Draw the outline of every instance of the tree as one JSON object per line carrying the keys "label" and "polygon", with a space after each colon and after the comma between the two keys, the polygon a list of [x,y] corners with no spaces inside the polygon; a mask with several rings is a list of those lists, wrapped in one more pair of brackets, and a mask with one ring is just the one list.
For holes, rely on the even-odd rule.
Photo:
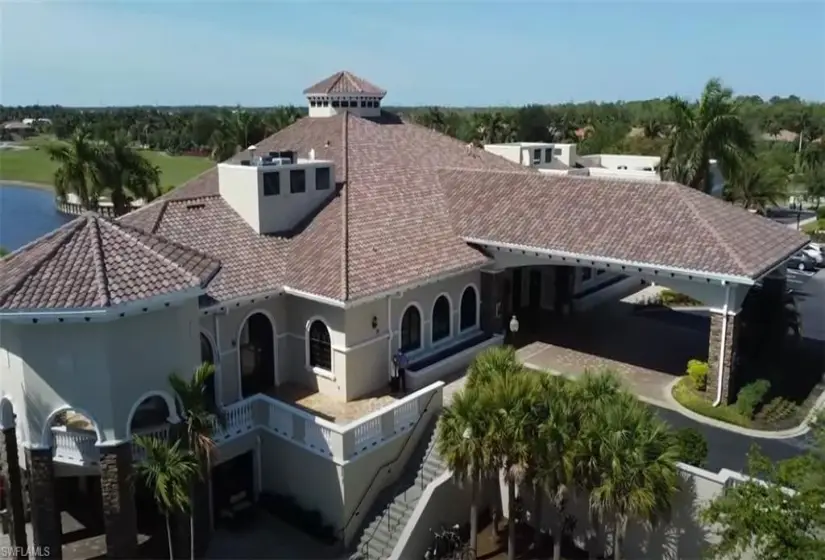
{"label": "tree", "polygon": [[157,438],[139,435],[134,437],[133,442],[145,451],[145,458],[135,465],[135,472],[143,480],[165,518],[168,545],[170,560],[174,560],[174,552],[171,533],[170,518],[174,513],[191,511],[188,490],[190,482],[197,474],[197,461],[192,454],[181,448],[181,442],[177,441],[172,444]]}
{"label": "tree", "polygon": [[0,258],[7,256],[7,255],[11,253],[4,247],[0,246]]}
{"label": "tree", "polygon": [[684,463],[701,468],[705,467],[708,451],[708,445],[704,436],[697,430],[693,428],[683,428],[673,433],[674,443],[677,448],[677,452],[679,460]]}
{"label": "tree", "polygon": [[486,438],[488,431],[488,417],[483,407],[485,403],[479,389],[466,388],[456,393],[450,406],[444,410],[438,421],[437,448],[439,454],[453,473],[458,482],[470,484],[471,505],[470,510],[470,547],[474,556],[477,549],[478,523],[478,496],[479,484],[489,472],[489,451],[486,446]]}
{"label": "tree", "polygon": [[787,176],[780,171],[772,170],[754,161],[747,161],[729,177],[725,187],[725,198],[732,202],[737,203],[750,210],[754,210],[761,215],[764,215],[768,206],[777,205],[787,196]]}
{"label": "tree", "polygon": [[693,105],[679,97],[671,97],[668,101],[673,125],[670,132],[666,149],[661,162],[661,172],[663,179],[676,180],[709,194],[712,187],[709,159],[717,159],[726,178],[738,172],[744,159],[751,156],[754,150],[754,141],[749,130],[739,115],[741,103],[733,99],[732,90],[724,87],[718,79],[712,79],[706,85],[698,105]]}
{"label": "tree", "polygon": [[584,437],[598,442],[595,456],[588,459],[594,463],[595,484],[590,493],[590,504],[602,522],[611,522],[613,526],[613,560],[620,560],[628,521],[635,520],[652,526],[670,511],[672,498],[679,486],[676,465],[678,453],[667,427],[655,417],[653,412],[629,393],[620,393],[597,418],[585,423]]}
{"label": "tree", "polygon": [[100,190],[109,194],[116,217],[130,212],[132,202],[139,199],[149,202],[159,195],[160,172],[158,167],[151,163],[132,147],[127,134],[118,132],[108,138],[103,145],[98,148],[94,164],[96,180],[100,182]]}
{"label": "tree", "polygon": [[63,142],[47,145],[46,149],[51,159],[59,164],[54,176],[55,190],[58,197],[65,199],[68,194],[75,194],[84,210],[97,210],[100,193],[100,182],[97,174],[98,148],[92,139],[87,129],[77,129],[67,142]]}
{"label": "tree", "polygon": [[748,479],[726,488],[702,513],[702,520],[714,529],[719,541],[710,547],[709,558],[741,558],[749,549],[759,560],[802,560],[825,557],[825,507],[825,436],[820,423],[814,426],[815,448],[802,456],[774,464],[760,453],[755,446],[748,457]]}
{"label": "tree", "polygon": [[489,347],[479,354],[470,365],[468,369],[466,385],[469,388],[480,387],[487,387],[495,379],[499,377],[506,377],[523,372],[523,367],[517,358],[515,349],[511,346]]}
{"label": "tree", "polygon": [[803,177],[803,181],[805,185],[805,192],[808,199],[814,201],[815,209],[818,211],[822,198],[825,198],[825,164],[809,168]]}
{"label": "tree", "polygon": [[[208,384],[215,371],[214,365],[204,362],[194,373],[191,379],[187,381],[175,374],[170,375],[169,381],[182,406],[182,412],[185,423],[188,449],[195,461],[197,469],[196,475],[190,482],[208,481],[212,458],[216,452],[216,446],[213,439],[214,426],[223,424],[223,418],[215,408],[207,393]],[[195,555],[194,532],[194,515],[190,512],[190,553],[193,560]]]}

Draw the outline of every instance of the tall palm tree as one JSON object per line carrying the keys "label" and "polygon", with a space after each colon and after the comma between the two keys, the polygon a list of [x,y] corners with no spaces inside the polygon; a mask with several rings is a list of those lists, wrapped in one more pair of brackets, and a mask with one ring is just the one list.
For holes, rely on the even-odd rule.
{"label": "tall palm tree", "polygon": [[172,542],[170,516],[178,512],[185,512],[191,510],[188,490],[191,479],[197,475],[198,466],[195,457],[181,447],[181,441],[172,443],[153,437],[136,435],[133,442],[145,451],[144,459],[135,464],[135,472],[144,482],[152,494],[165,519],[170,560],[174,560],[174,550]]}
{"label": "tall palm tree", "polygon": [[487,438],[492,465],[503,474],[507,488],[510,511],[508,518],[508,560],[514,560],[516,552],[516,530],[515,519],[516,489],[524,479],[525,470],[530,458],[532,444],[528,441],[530,412],[536,397],[536,385],[533,381],[533,377],[520,370],[492,376],[482,390],[483,406],[489,410],[489,429]]}
{"label": "tall palm tree", "polygon": [[477,549],[478,525],[478,492],[480,483],[489,473],[489,453],[485,443],[488,430],[488,416],[484,407],[483,396],[478,388],[468,388],[460,391],[454,395],[451,405],[445,409],[438,421],[437,450],[458,482],[470,484],[471,505],[470,510],[470,538],[469,543],[474,558]]}
{"label": "tall palm tree", "polygon": [[121,131],[106,138],[104,145],[99,148],[95,164],[96,170],[96,176],[100,184],[101,189],[109,195],[116,216],[124,215],[131,210],[131,202],[138,199],[150,201],[159,195],[160,170],[133,148],[127,135]]}
{"label": "tall palm tree", "polygon": [[55,190],[58,197],[65,200],[68,194],[75,194],[79,199],[84,210],[96,210],[101,192],[96,172],[96,166],[99,157],[97,145],[87,129],[78,128],[66,142],[61,142],[44,146],[51,159],[59,164],[54,176]]}
{"label": "tall palm tree", "polygon": [[602,522],[610,521],[613,526],[613,560],[621,560],[623,543],[628,522],[633,520],[652,525],[669,512],[673,497],[678,489],[678,474],[676,466],[678,450],[665,424],[656,418],[651,410],[640,402],[633,395],[622,393],[606,409],[599,424],[593,422],[585,436],[599,441],[598,454],[595,459],[599,471],[597,482],[590,495],[590,505],[598,514]]}
{"label": "tall palm tree", "polygon": [[[724,87],[718,79],[712,79],[706,85],[697,106],[674,96],[668,99],[672,125],[660,168],[663,179],[676,180],[709,194],[712,187],[709,159],[717,159],[724,174],[728,177],[739,169],[743,159],[752,155],[754,148],[754,139],[740,116],[740,102],[734,99],[732,90]],[[670,172],[678,169],[678,173]]]}
{"label": "tall palm tree", "polygon": [[[208,394],[208,385],[215,372],[214,365],[205,362],[195,370],[191,379],[187,380],[175,374],[170,375],[169,380],[171,386],[180,401],[186,430],[186,441],[188,448],[197,465],[196,477],[191,480],[193,486],[199,483],[210,483],[209,473],[211,469],[211,463],[217,448],[213,439],[213,435],[216,424],[222,426],[224,422],[223,417],[216,409]],[[190,553],[193,560],[195,555],[195,530],[194,515],[190,512]],[[194,499],[197,488],[190,488]]]}

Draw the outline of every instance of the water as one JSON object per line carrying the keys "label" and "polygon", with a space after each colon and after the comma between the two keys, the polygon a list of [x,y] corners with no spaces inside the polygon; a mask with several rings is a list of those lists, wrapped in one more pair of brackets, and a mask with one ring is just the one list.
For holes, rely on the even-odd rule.
{"label": "water", "polygon": [[0,183],[0,246],[10,251],[14,250],[66,223],[70,218],[59,213],[55,207],[53,192],[43,189],[25,187],[11,183]]}

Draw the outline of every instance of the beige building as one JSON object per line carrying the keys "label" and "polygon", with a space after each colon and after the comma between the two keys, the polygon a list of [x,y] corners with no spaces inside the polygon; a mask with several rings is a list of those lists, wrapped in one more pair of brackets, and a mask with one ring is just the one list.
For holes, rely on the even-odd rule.
{"label": "beige building", "polygon": [[[396,479],[421,442],[428,441],[442,401],[441,378],[465,367],[480,350],[501,343],[511,317],[517,316],[528,331],[538,311],[566,315],[653,280],[704,301],[715,312],[709,341],[717,400],[729,399],[738,309],[749,287],[778,267],[807,240],[798,233],[681,185],[544,174],[491,152],[474,148],[379,109],[384,91],[348,73],[340,73],[306,90],[311,115],[115,222],[88,214],[14,252],[0,264],[0,415],[6,461],[2,465],[16,505],[21,471],[27,486],[36,544],[55,546],[61,530],[54,520],[56,479],[78,480],[77,486],[101,499],[110,554],[124,556],[134,553],[137,516],[129,480],[133,460],[143,457],[130,441],[134,434],[172,435],[181,417],[167,379],[171,373],[188,376],[204,361],[216,365],[209,397],[227,420],[214,434],[219,446],[212,483],[201,504],[198,535],[264,492],[293,496],[304,509],[318,510],[337,538],[348,543],[360,537],[378,492]],[[406,363],[406,393],[389,390],[398,356]]]}

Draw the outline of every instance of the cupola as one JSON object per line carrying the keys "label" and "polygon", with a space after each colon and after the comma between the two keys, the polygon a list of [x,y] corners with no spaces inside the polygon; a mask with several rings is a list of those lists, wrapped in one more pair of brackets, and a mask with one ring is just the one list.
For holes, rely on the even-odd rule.
{"label": "cupola", "polygon": [[377,117],[381,115],[381,103],[386,91],[347,71],[340,71],[308,88],[303,92],[307,97],[310,117],[327,117],[336,115],[342,112],[348,111],[363,117]]}

